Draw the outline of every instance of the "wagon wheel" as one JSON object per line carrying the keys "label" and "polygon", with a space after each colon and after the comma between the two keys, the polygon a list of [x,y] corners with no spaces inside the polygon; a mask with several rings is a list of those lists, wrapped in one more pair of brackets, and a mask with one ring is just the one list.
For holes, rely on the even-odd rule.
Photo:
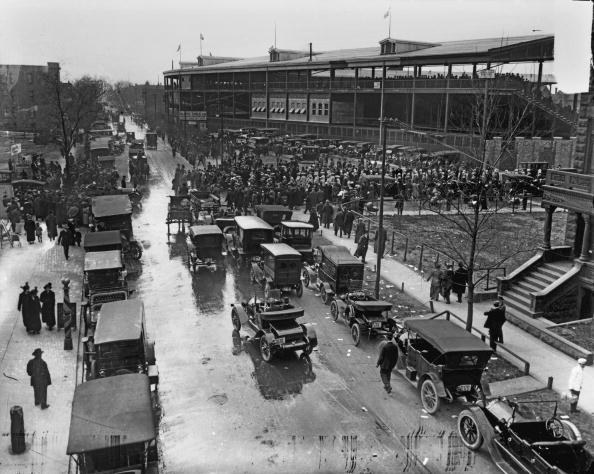
{"label": "wagon wheel", "polygon": [[299,297],[301,297],[303,293],[303,283],[300,281],[299,281],[296,286],[296,295]]}
{"label": "wagon wheel", "polygon": [[353,340],[355,346],[359,346],[361,339],[361,328],[359,324],[358,323],[354,323],[351,327],[351,333]]}
{"label": "wagon wheel", "polygon": [[334,321],[336,321],[338,320],[339,312],[338,306],[335,300],[333,301],[332,302],[330,308],[331,315]]}
{"label": "wagon wheel", "polygon": [[264,361],[269,362],[272,358],[273,354],[272,353],[272,349],[266,339],[265,335],[263,335],[260,339],[260,352],[261,356]]}
{"label": "wagon wheel", "polygon": [[232,312],[231,317],[233,326],[235,330],[240,331],[241,327],[241,322],[238,314],[236,310],[234,309]]}
{"label": "wagon wheel", "polygon": [[483,437],[480,431],[476,420],[473,413],[469,410],[463,410],[458,417],[458,433],[464,445],[469,449],[473,451],[479,450],[483,442]]}
{"label": "wagon wheel", "polygon": [[428,378],[423,381],[421,386],[420,393],[421,401],[424,409],[430,414],[435,414],[439,409],[441,400],[437,394],[437,389],[432,379]]}
{"label": "wagon wheel", "polygon": [[305,270],[304,269],[302,276],[303,274],[303,283],[307,288],[310,284],[310,280],[309,273]]}

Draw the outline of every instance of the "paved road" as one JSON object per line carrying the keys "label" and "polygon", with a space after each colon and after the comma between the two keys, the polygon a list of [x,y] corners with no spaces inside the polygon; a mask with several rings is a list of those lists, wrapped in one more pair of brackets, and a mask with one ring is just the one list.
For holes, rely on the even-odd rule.
{"label": "paved road", "polygon": [[437,417],[430,417],[422,412],[416,391],[396,374],[393,394],[388,395],[383,391],[375,364],[378,348],[373,340],[354,348],[346,327],[330,320],[329,309],[312,290],[306,289],[298,303],[305,308],[305,321],[316,324],[320,346],[311,356],[311,366],[297,356],[289,356],[269,364],[261,361],[258,351],[251,341],[244,342],[246,334],[234,337],[230,317],[230,304],[251,297],[257,289],[250,283],[248,269],[237,265],[230,257],[221,271],[193,276],[186,265],[186,250],[182,236],[167,237],[165,221],[173,171],[180,158],[174,159],[159,139],[159,151],[149,151],[151,187],[140,214],[134,219],[135,235],[143,244],[142,270],[137,280],[137,296],[145,301],[148,333],[156,342],[156,355],[160,373],[159,393],[163,411],[160,429],[162,471],[166,473],[221,472],[435,472],[498,472],[484,455],[475,456],[463,447],[455,432],[454,416],[462,409],[460,404],[447,405]]}

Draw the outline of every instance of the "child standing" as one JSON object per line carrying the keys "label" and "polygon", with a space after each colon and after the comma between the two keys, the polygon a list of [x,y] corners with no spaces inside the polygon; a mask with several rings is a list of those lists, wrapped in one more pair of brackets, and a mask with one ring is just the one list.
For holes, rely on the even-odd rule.
{"label": "child standing", "polygon": [[39,222],[36,223],[35,233],[37,237],[38,242],[41,243],[42,241],[42,234],[43,232]]}

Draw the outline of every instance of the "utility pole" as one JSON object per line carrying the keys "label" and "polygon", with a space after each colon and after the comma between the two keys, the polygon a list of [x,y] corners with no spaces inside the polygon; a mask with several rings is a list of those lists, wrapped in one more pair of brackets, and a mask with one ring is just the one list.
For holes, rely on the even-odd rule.
{"label": "utility pole", "polygon": [[383,141],[380,186],[380,197],[377,242],[376,270],[375,293],[375,298],[379,300],[379,295],[381,275],[381,263],[383,255],[383,249],[385,242],[383,235],[384,234],[383,223],[384,208],[385,178],[386,147],[387,145],[387,125],[385,117],[381,116],[380,128],[383,132]]}

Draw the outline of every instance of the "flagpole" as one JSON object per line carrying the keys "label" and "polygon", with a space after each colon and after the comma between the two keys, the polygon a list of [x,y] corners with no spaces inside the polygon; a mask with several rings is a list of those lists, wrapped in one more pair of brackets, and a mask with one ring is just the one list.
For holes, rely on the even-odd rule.
{"label": "flagpole", "polygon": [[180,42],[179,49],[179,66],[181,69],[181,44]]}
{"label": "flagpole", "polygon": [[202,45],[202,32],[200,35],[200,56],[204,55],[203,54]]}
{"label": "flagpole", "polygon": [[389,32],[388,37],[391,38],[391,29],[392,17],[391,12],[391,8],[390,6],[389,13]]}

